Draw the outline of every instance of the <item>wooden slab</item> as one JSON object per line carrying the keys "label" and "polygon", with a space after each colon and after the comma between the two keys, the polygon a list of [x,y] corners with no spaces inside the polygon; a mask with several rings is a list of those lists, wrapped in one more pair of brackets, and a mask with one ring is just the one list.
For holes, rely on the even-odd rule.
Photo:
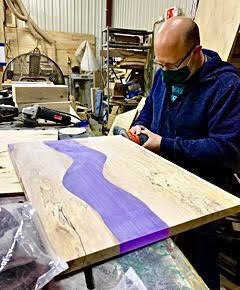
{"label": "wooden slab", "polygon": [[26,104],[33,103],[56,102],[67,102],[68,100],[68,87],[65,85],[40,84],[33,84],[29,83],[31,84],[16,84],[12,85],[12,89],[13,97],[14,102],[21,108]]}
{"label": "wooden slab", "polygon": [[72,269],[80,268],[128,251],[164,238],[196,227],[240,211],[240,200],[226,192],[128,140],[120,136],[111,136],[69,140],[14,144],[9,147],[10,153],[19,177],[22,182],[26,195],[38,212],[49,239],[58,255],[70,263]]}
{"label": "wooden slab", "polygon": [[9,196],[17,194],[23,194],[23,191],[21,185],[13,167],[10,158],[7,148],[9,143],[24,142],[29,142],[47,140],[57,140],[57,130],[50,129],[52,130],[0,130],[0,141],[1,139],[0,146],[0,196],[6,195]]}
{"label": "wooden slab", "polygon": [[223,61],[228,61],[230,58],[232,49],[239,29],[240,21],[240,5],[239,0],[215,0],[207,1],[201,0],[198,7],[195,20],[199,26],[201,39],[201,43],[204,48],[211,49],[219,53]]}

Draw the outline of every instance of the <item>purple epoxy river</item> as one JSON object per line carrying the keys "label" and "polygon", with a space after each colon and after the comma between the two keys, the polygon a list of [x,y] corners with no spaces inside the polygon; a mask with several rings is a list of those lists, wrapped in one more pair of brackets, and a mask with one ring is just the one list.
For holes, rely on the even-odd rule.
{"label": "purple epoxy river", "polygon": [[163,239],[169,236],[169,229],[168,225],[152,212],[143,202],[132,195],[111,183],[103,176],[103,168],[107,156],[100,152],[85,146],[75,141],[74,140],[48,141],[43,143],[69,156],[74,160],[72,164],[66,172],[63,179],[63,184],[66,189],[83,200],[99,213],[104,222],[120,243],[120,253],[124,253]]}

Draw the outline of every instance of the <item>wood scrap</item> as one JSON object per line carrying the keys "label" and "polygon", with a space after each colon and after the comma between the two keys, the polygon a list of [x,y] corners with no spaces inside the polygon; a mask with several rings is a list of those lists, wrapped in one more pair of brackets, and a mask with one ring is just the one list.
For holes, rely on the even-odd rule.
{"label": "wood scrap", "polygon": [[28,84],[24,84],[18,83],[20,84],[16,84],[12,85],[12,89],[13,99],[16,105],[21,109],[25,104],[34,103],[59,102],[67,102],[68,100],[68,87],[65,85],[40,84],[35,83],[35,84],[30,83]]}
{"label": "wood scrap", "polygon": [[108,117],[107,129],[110,130],[110,128],[111,128],[114,121],[118,114],[119,108],[119,106],[112,106],[112,108],[111,112]]}

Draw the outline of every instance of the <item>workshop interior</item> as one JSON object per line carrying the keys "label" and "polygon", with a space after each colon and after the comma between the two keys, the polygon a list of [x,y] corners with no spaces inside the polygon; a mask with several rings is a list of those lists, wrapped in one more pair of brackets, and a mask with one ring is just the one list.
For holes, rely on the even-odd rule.
{"label": "workshop interior", "polygon": [[0,290],[86,290],[90,289],[103,290],[240,290],[240,0],[57,0],[0,0],[0,248]]}

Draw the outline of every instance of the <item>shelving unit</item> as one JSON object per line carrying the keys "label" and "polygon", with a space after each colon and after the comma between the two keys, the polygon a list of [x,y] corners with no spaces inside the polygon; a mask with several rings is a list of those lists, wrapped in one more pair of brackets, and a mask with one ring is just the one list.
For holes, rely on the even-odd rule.
{"label": "shelving unit", "polygon": [[151,86],[152,74],[153,45],[152,43],[153,39],[153,31],[126,29],[108,27],[102,31],[102,37],[101,50],[100,54],[102,58],[102,73],[106,72],[106,85],[105,96],[107,100],[107,111],[110,112],[109,106],[113,101],[110,102],[110,90],[109,85],[110,75],[110,71],[114,71],[116,67],[113,61],[109,61],[112,59],[119,58],[123,58],[129,56],[133,56],[137,59],[138,57],[141,60],[146,60],[144,64],[134,67],[133,63],[128,66],[126,63],[124,68],[129,69],[135,69],[143,72],[143,76],[144,80],[143,82],[144,86],[142,89],[145,94]]}

